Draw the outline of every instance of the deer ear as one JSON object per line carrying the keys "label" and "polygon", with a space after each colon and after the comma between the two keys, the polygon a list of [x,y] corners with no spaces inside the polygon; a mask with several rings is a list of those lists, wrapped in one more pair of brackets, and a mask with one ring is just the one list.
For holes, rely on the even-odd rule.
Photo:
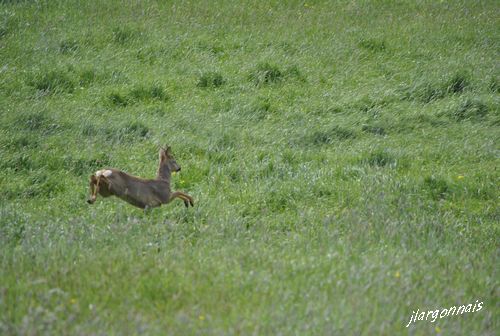
{"label": "deer ear", "polygon": [[166,148],[166,153],[167,155],[171,155],[172,154],[171,149],[170,145],[169,147],[168,145]]}
{"label": "deer ear", "polygon": [[161,161],[166,155],[166,152],[164,148],[160,147],[159,152],[159,157]]}

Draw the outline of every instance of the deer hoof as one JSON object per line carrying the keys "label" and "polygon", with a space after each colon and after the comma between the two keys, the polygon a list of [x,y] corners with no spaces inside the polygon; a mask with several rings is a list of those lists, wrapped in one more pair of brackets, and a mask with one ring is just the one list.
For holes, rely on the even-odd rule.
{"label": "deer hoof", "polygon": [[184,201],[184,203],[187,209],[189,206],[189,205],[188,201]]}
{"label": "deer hoof", "polygon": [[190,200],[190,204],[193,208],[194,206],[194,201],[192,200]]}
{"label": "deer hoof", "polygon": [[95,199],[87,199],[87,203],[89,204],[93,204],[95,201]]}

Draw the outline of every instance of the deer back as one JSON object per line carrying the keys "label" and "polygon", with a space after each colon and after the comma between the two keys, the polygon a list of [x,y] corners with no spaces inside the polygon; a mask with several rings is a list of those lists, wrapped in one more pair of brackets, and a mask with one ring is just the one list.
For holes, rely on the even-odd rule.
{"label": "deer back", "polygon": [[154,179],[145,179],[133,176],[119,170],[114,169],[110,169],[111,173],[105,179],[111,193],[129,203],[138,207],[143,208],[147,206],[152,207],[158,206],[164,203],[167,203],[170,197],[170,186],[168,181]]}

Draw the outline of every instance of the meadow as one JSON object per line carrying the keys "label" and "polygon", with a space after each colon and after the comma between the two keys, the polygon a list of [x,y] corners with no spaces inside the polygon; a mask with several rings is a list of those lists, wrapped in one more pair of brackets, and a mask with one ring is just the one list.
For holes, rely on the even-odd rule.
{"label": "meadow", "polygon": [[[500,132],[499,3],[495,1],[186,1],[0,1],[0,335],[495,335],[500,329],[500,280],[499,140]],[[115,198],[99,198],[94,205],[87,205],[88,177],[99,168],[114,167],[141,177],[155,177],[159,145],[169,144],[183,171],[173,177],[173,187],[194,196],[196,206],[186,209],[180,200],[146,213]],[[434,310],[477,302],[483,302],[482,311],[408,324],[413,311]]]}

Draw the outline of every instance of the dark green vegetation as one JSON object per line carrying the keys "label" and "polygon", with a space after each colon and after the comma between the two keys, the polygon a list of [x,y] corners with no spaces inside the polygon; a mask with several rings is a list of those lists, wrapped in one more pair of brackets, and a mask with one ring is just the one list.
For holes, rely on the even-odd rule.
{"label": "dark green vegetation", "polygon": [[[318,334],[441,334],[492,335],[499,330],[499,124],[498,1],[341,1],[337,2],[265,1],[245,5],[237,2],[155,1],[5,1],[0,6],[0,334],[202,334]],[[174,187],[195,196],[195,207],[186,210],[180,201],[146,214],[116,199],[99,199],[93,207],[86,204],[88,176],[98,168],[115,167],[140,176],[153,177],[157,167],[157,144],[170,143],[183,172],[173,178]],[[439,309],[483,300],[481,312],[416,323],[405,329],[413,310]]]}

